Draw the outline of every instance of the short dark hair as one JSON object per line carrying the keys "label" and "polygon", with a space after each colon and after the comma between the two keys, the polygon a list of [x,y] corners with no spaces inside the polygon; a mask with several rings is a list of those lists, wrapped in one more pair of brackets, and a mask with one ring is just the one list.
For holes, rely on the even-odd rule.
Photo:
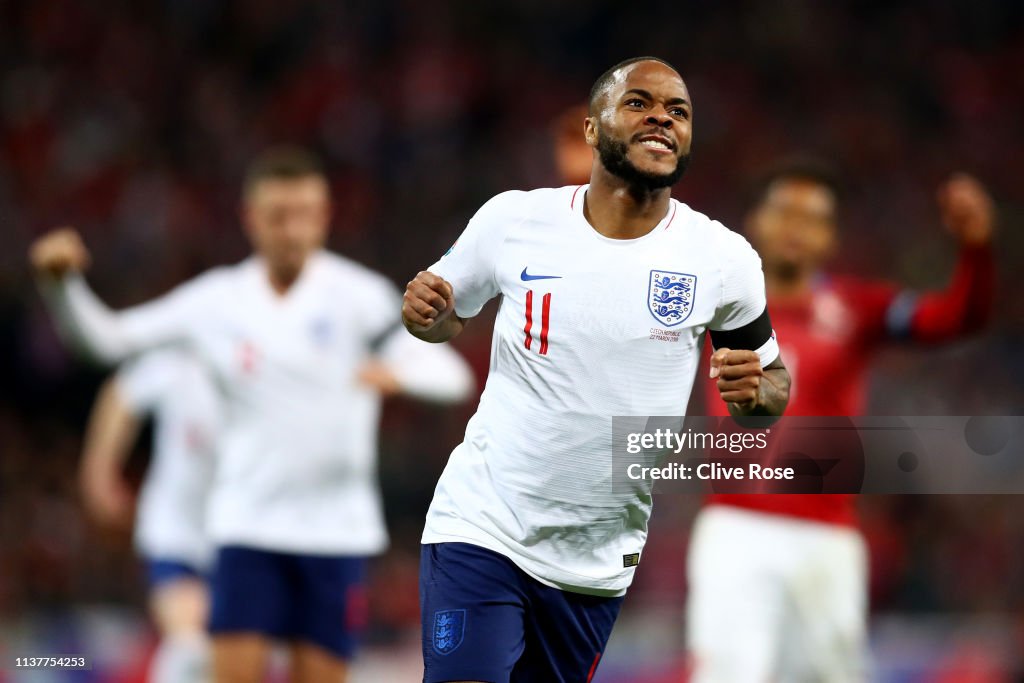
{"label": "short dark hair", "polygon": [[839,170],[834,164],[822,158],[809,155],[799,155],[786,158],[771,165],[759,175],[750,193],[749,208],[755,208],[763,202],[770,188],[776,183],[783,180],[805,181],[822,186],[829,190],[838,202],[842,199],[844,187]]}
{"label": "short dark hair", "polygon": [[249,194],[255,185],[261,181],[269,179],[297,179],[312,176],[326,177],[324,166],[317,156],[308,150],[297,146],[288,145],[269,148],[259,154],[247,167],[243,183],[243,195]]}
{"label": "short dark hair", "polygon": [[630,58],[622,61],[611,67],[599,76],[591,88],[588,100],[588,109],[591,116],[596,115],[596,105],[604,90],[608,87],[615,72],[625,67],[639,62],[648,61],[658,62],[670,68],[678,73],[674,66],[665,60],[654,56],[641,56]]}

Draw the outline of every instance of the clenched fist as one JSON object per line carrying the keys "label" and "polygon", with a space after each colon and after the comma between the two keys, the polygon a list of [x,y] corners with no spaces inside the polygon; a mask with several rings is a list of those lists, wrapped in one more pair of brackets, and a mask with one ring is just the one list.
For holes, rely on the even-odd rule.
{"label": "clenched fist", "polygon": [[30,248],[29,257],[32,267],[39,275],[58,278],[72,272],[83,272],[90,263],[90,255],[78,232],[72,228],[58,228],[37,239]]}
{"label": "clenched fist", "polygon": [[990,243],[994,225],[994,208],[992,199],[978,180],[966,174],[955,174],[940,187],[936,195],[944,224],[962,244],[976,246]]}
{"label": "clenched fist", "polygon": [[[427,271],[421,271],[413,280],[409,282],[403,299],[402,316],[406,328],[414,335],[428,341],[445,341],[461,329],[461,322],[454,314],[455,304],[453,290],[451,284],[442,278]],[[452,329],[449,335],[443,328],[455,326],[459,329]],[[451,325],[445,325],[446,321],[453,321]]]}
{"label": "clenched fist", "polygon": [[760,397],[760,385],[764,373],[757,353],[749,350],[732,350],[724,347],[716,350],[711,357],[710,377],[717,380],[717,387],[723,400],[737,405],[740,409],[749,410],[757,404]]}

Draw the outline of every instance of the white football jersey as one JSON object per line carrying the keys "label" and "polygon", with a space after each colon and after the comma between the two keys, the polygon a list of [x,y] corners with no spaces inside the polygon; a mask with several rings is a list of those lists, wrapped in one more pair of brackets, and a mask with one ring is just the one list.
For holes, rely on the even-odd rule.
{"label": "white football jersey", "polygon": [[[608,239],[594,230],[582,213],[587,186],[500,193],[480,209],[451,250],[429,269],[452,283],[457,315],[475,316],[487,300],[502,295],[494,329],[489,374],[479,407],[467,426],[465,441],[455,449],[439,481],[427,518],[422,542],[469,542],[508,556],[526,573],[546,584],[572,591],[608,595],[622,594],[633,579],[633,555],[642,552],[652,505],[651,488],[644,480],[612,491],[612,416],[680,415],[685,411],[699,361],[705,329],[733,330],[756,320],[766,308],[760,258],[742,237],[674,199],[661,223],[648,234],[632,240]],[[765,366],[778,356],[774,338],[757,350]]]}
{"label": "white football jersey", "polygon": [[220,423],[220,409],[216,391],[201,365],[187,353],[169,349],[145,354],[125,364],[118,370],[115,380],[119,397],[135,415],[152,415],[154,424],[151,459],[141,491],[136,518],[135,546],[146,558],[181,561],[200,570],[208,570],[212,559],[212,546],[205,529],[206,500],[213,474],[215,445]]}
{"label": "white football jersey", "polygon": [[[185,341],[208,368],[222,398],[225,423],[218,442],[216,473],[208,509],[209,533],[218,546],[231,544],[294,553],[363,555],[381,552],[388,543],[376,475],[377,432],[381,402],[379,392],[358,382],[357,372],[378,346],[407,361],[391,363],[401,383],[405,365],[418,368],[408,384],[415,395],[445,399],[464,396],[472,389],[469,367],[447,346],[418,341],[400,329],[400,295],[388,280],[353,261],[323,251],[310,256],[299,278],[283,297],[272,289],[263,262],[255,256],[235,266],[214,269],[149,303],[114,314],[99,301],[81,278],[69,278],[56,289],[54,307],[63,330],[93,354],[108,361],[163,344]],[[385,343],[393,329],[400,336],[400,343]]]}

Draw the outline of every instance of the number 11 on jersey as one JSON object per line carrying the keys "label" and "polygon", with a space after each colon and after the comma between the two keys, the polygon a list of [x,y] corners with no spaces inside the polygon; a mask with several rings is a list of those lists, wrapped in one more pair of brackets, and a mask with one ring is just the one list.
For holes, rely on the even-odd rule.
{"label": "number 11 on jersey", "polygon": [[[548,337],[551,297],[551,292],[543,295],[542,299],[541,320],[541,326],[539,338],[539,353],[546,356],[548,348]],[[533,339],[533,290],[528,290],[526,295],[525,310],[525,325],[524,330],[525,336],[524,345],[527,350],[531,350]]]}

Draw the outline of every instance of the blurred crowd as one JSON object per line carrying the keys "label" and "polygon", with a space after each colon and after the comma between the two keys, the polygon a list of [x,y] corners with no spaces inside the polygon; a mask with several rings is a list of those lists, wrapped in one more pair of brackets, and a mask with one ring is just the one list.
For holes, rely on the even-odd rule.
{"label": "blurred crowd", "polygon": [[[146,3],[36,0],[0,3],[0,623],[31,610],[58,610],[81,603],[139,603],[144,590],[126,538],[100,534],[81,516],[74,477],[85,416],[102,371],[71,359],[61,350],[34,290],[24,257],[30,238],[55,225],[76,224],[94,251],[91,281],[104,299],[119,307],[139,302],[212,265],[239,260],[246,252],[235,215],[242,169],[257,150],[283,140],[308,145],[326,159],[336,204],[332,246],[403,283],[447,249],[475,208],[497,191],[559,184],[553,161],[551,123],[563,109],[584,99],[594,77],[622,57],[652,53],[673,62],[686,79],[696,107],[694,160],[676,196],[739,230],[750,181],[763,166],[791,152],[813,152],[835,161],[847,181],[839,268],[925,287],[941,286],[954,256],[934,209],[934,187],[953,170],[969,171],[986,183],[1000,204],[997,322],[984,335],[940,352],[900,349],[885,356],[873,374],[872,411],[906,415],[1015,414],[1024,406],[1024,299],[1015,295],[1024,283],[1024,4],[1010,0],[920,2],[706,1],[656,5],[603,1],[477,3],[393,1],[310,2],[162,0]],[[1008,612],[1024,616],[1024,500],[1013,496],[865,498],[861,506],[873,551],[873,608],[914,612]],[[471,410],[443,411],[392,402],[383,419],[381,477],[394,544],[373,571],[374,637],[382,639],[417,623],[416,544],[434,483]],[[683,553],[696,500],[659,499],[648,557],[633,594],[637,605],[684,599]],[[490,333],[485,322],[458,340],[483,381]],[[132,467],[141,473],[146,457],[141,450]]]}

